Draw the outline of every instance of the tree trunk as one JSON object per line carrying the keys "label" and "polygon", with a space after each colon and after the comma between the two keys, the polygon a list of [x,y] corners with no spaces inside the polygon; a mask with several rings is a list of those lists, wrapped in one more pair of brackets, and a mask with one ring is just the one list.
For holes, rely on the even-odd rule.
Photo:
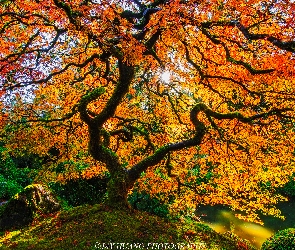
{"label": "tree trunk", "polygon": [[131,188],[128,179],[128,175],[127,173],[123,168],[122,171],[113,174],[110,179],[107,185],[107,199],[105,203],[109,206],[115,208],[130,208],[130,206],[127,200],[128,193],[130,189]]}

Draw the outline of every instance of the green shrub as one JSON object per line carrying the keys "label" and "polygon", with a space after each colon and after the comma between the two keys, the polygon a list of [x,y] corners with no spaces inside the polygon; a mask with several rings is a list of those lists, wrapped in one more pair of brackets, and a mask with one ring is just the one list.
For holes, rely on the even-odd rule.
{"label": "green shrub", "polygon": [[[109,179],[108,175],[103,175],[105,176],[90,178],[92,179],[83,179],[69,180],[64,184],[57,182],[53,182],[49,183],[50,189],[57,195],[62,206],[64,208],[74,207],[86,204],[96,204],[102,202],[107,192],[107,183]],[[132,194],[128,196],[128,200],[130,204],[133,208],[141,211],[145,211],[158,216],[163,217],[167,217],[169,213],[168,206],[167,204],[163,204],[160,200],[156,198],[152,198],[146,193],[137,191],[133,191]]]}
{"label": "green shrub", "polygon": [[69,206],[73,207],[85,204],[93,204],[100,203],[104,197],[106,190],[107,183],[108,179],[105,175],[101,177],[97,177],[89,179],[85,179],[69,180],[65,184],[54,182],[49,183],[50,188],[58,197],[61,201],[62,205]]}
{"label": "green shrub", "polygon": [[3,199],[8,199],[14,195],[22,190],[22,186],[17,183],[16,181],[12,180],[7,180],[4,176],[0,174],[0,198]]}
{"label": "green shrub", "polygon": [[295,249],[295,228],[290,228],[283,230],[279,231],[263,243],[261,250],[291,250]]}
{"label": "green shrub", "polygon": [[140,192],[136,190],[135,190],[128,196],[128,200],[131,206],[136,209],[141,211],[145,211],[158,216],[163,217],[167,217],[169,213],[168,206],[167,204],[161,203],[159,199],[155,198],[151,198],[150,195],[144,192]]}
{"label": "green shrub", "polygon": [[36,167],[36,165],[32,166],[24,164],[24,159],[13,157],[15,158],[5,155],[5,148],[0,146],[0,187],[1,185],[0,194],[0,199],[8,199],[14,195],[19,192],[25,187],[31,184],[38,171],[37,169],[33,169],[30,167]]}
{"label": "green shrub", "polygon": [[289,197],[295,197],[295,183],[294,176],[295,178],[295,173],[293,173],[291,177],[290,175],[289,182],[285,184],[282,188],[279,189],[279,192]]}

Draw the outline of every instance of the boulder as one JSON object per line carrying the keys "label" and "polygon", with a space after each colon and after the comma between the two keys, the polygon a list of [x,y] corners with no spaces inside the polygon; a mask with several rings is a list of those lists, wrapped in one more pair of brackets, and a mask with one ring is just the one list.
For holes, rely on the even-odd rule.
{"label": "boulder", "polygon": [[0,231],[12,228],[18,228],[27,225],[32,222],[35,215],[38,214],[46,214],[55,212],[59,210],[60,206],[49,190],[40,184],[35,184],[27,186],[22,192],[17,194],[13,197],[1,208],[0,221]]}

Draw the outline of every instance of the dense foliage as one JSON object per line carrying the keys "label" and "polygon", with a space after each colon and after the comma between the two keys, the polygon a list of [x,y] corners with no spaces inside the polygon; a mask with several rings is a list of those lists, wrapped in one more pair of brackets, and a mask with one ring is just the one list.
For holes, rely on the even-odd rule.
{"label": "dense foliage", "polygon": [[128,196],[128,200],[130,204],[133,208],[141,211],[145,211],[158,216],[163,217],[169,217],[169,204],[166,204],[162,202],[158,198],[154,197],[153,198],[148,194],[145,191],[141,192],[137,190],[133,190],[132,194]]}
{"label": "dense foliage", "polygon": [[278,189],[279,192],[293,199],[295,198],[295,173],[294,173],[289,177],[289,181],[283,186]]}
{"label": "dense foliage", "polygon": [[284,230],[279,231],[276,233],[269,239],[263,243],[261,250],[291,250],[295,248],[295,229],[293,228],[289,228]]}
{"label": "dense foliage", "polygon": [[[59,181],[63,182],[81,177],[87,179],[108,171],[110,178],[107,187],[107,204],[114,206],[127,206],[127,197],[135,183],[152,198],[161,193],[161,202],[168,203],[172,194],[176,198],[170,208],[174,212],[192,209],[198,204],[225,204],[240,212],[240,217],[259,222],[256,212],[279,216],[279,212],[273,205],[284,198],[275,191],[287,182],[294,171],[294,100],[295,4],[292,0],[276,1],[244,0],[214,1],[156,0],[146,1],[134,0],[114,1],[106,0],[34,0],[5,0],[0,3],[0,47],[1,123],[1,137],[11,155],[21,155],[24,151],[46,157],[50,148],[56,159],[45,164],[37,179],[41,182]],[[75,164],[60,164],[64,162],[81,162],[88,167],[80,171]]]}
{"label": "dense foliage", "polygon": [[17,193],[21,191],[28,185],[32,183],[37,174],[40,167],[40,162],[37,163],[38,158],[29,155],[22,157],[14,158],[6,154],[7,150],[3,147],[0,147],[0,199],[8,199]]}
{"label": "dense foliage", "polygon": [[106,192],[106,188],[107,178],[105,177],[93,177],[95,178],[88,179],[78,178],[80,179],[69,180],[65,183],[55,182],[50,182],[48,185],[61,200],[66,209],[68,207],[77,206],[85,204],[96,204],[102,202]]}

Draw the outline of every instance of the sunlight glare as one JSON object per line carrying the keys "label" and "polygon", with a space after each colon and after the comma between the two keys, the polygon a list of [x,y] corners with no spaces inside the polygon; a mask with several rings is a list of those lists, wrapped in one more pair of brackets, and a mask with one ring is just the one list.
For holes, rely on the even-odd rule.
{"label": "sunlight glare", "polygon": [[170,72],[166,71],[162,73],[161,78],[165,83],[169,83],[170,79]]}

